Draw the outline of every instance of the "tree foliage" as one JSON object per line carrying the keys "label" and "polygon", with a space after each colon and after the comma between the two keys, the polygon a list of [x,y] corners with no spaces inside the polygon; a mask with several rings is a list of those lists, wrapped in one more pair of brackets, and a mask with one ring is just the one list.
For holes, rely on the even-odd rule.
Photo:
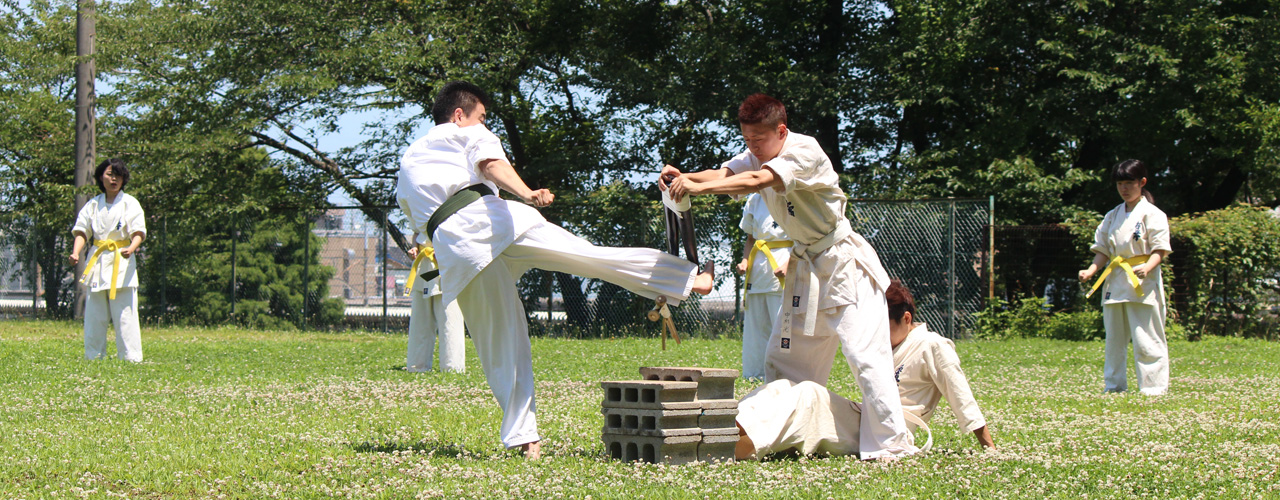
{"label": "tree foliage", "polygon": [[[430,120],[425,110],[443,82],[468,79],[492,91],[489,126],[503,138],[514,164],[531,186],[553,189],[561,201],[542,211],[548,218],[610,241],[634,229],[634,211],[583,209],[597,202],[655,202],[657,190],[642,187],[663,162],[691,170],[713,168],[740,149],[735,106],[750,92],[769,92],[788,103],[790,128],[816,137],[836,164],[851,195],[862,199],[995,195],[1001,222],[1045,224],[1114,204],[1107,168],[1125,158],[1141,158],[1154,168],[1151,187],[1170,214],[1221,208],[1239,200],[1280,204],[1280,22],[1272,2],[1201,2],[1194,0],[1082,0],[1033,4],[997,0],[955,1],[800,0],[786,3],[749,0],[494,0],[358,0],[349,2],[242,0],[123,0],[98,6],[99,155],[123,157],[138,169],[131,190],[150,212],[218,219],[264,214],[275,206],[317,206],[336,191],[368,207],[391,204],[399,155]],[[65,228],[70,225],[72,88],[74,3],[37,0],[23,5],[3,2],[0,63],[0,179],[4,221],[17,230],[34,225],[43,238],[45,276],[64,281]],[[326,139],[339,132],[364,138],[356,145],[336,147]],[[561,274],[558,287],[589,293],[588,284]],[[357,113],[375,117],[353,130],[344,117]],[[407,249],[405,236],[392,229],[397,244]],[[731,226],[711,237],[735,237]]]}

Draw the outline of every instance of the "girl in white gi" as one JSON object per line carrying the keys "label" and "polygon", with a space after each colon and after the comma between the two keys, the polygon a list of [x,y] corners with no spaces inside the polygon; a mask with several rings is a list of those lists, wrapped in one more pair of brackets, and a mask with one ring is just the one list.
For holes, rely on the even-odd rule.
{"label": "girl in white gi", "polygon": [[744,259],[737,267],[737,272],[745,275],[744,312],[742,359],[742,378],[764,379],[764,361],[769,338],[773,330],[774,320],[781,309],[783,282],[792,244],[783,230],[773,219],[759,194],[753,193],[747,197],[739,227],[747,234],[744,249]]}
{"label": "girl in white gi", "polygon": [[[710,270],[700,274],[693,263],[654,249],[598,247],[545,220],[533,206],[547,206],[555,198],[547,189],[530,190],[508,161],[498,138],[483,125],[486,116],[485,91],[467,82],[451,82],[442,89],[431,110],[437,124],[422,138],[412,144],[402,158],[397,190],[412,220],[425,225],[414,229],[432,240],[439,266],[443,303],[458,302],[489,385],[503,412],[500,437],[507,448],[520,447],[527,458],[536,459],[541,452],[536,424],[531,349],[525,313],[515,284],[521,274],[534,267],[609,281],[650,299],[666,295],[670,304],[677,304],[693,293],[708,294],[714,282]],[[498,187],[517,195],[525,204],[496,197]]]}
{"label": "girl in white gi", "polygon": [[[426,280],[420,278],[419,274],[436,269],[434,250],[429,240],[419,243],[419,233],[415,232],[412,239],[416,246],[409,248],[408,255],[414,259],[406,284],[406,292],[412,295],[407,347],[406,370],[410,372],[426,372],[432,369],[432,361],[438,333],[440,366],[441,372],[465,373],[465,333],[463,316],[456,302],[444,305],[438,279]],[[411,225],[419,226],[410,219]],[[400,207],[405,208],[404,199]]]}
{"label": "girl in white gi", "polygon": [[94,175],[101,194],[88,201],[82,208],[73,227],[74,241],[70,261],[73,266],[79,263],[87,241],[91,240],[91,253],[82,278],[88,289],[84,311],[84,343],[86,359],[98,359],[105,355],[108,324],[114,323],[118,358],[140,363],[143,359],[137,310],[137,265],[134,256],[146,235],[145,214],[137,200],[123,191],[129,180],[129,171],[122,160],[113,158],[104,161],[96,167]]}
{"label": "girl in white gi", "polygon": [[[737,420],[741,438],[735,453],[738,459],[760,458],[773,453],[794,450],[806,454],[850,455],[858,452],[861,405],[850,401],[812,382],[795,383],[785,380],[779,380],[758,388],[741,400]],[[962,431],[971,432],[982,446],[994,450],[994,442],[960,365],[953,343],[928,329],[924,323],[913,323],[915,307],[911,293],[895,279],[886,292],[889,314],[895,371],[902,407],[910,427],[929,423],[938,404],[944,399],[948,402]]]}
{"label": "girl in white gi", "polygon": [[867,460],[911,455],[919,451],[911,442],[894,386],[888,321],[883,291],[890,285],[888,276],[872,246],[852,229],[845,215],[847,199],[827,155],[814,138],[787,130],[784,104],[764,94],[753,94],[740,105],[738,119],[747,150],[723,164],[722,168],[686,174],[669,165],[663,168],[658,185],[677,201],[688,195],[711,194],[744,195],[759,192],[770,213],[794,243],[787,268],[782,307],[767,347],[765,366],[766,380],[812,381],[825,385],[838,348],[845,356],[865,398],[865,418],[861,419],[860,457]]}
{"label": "girl in white gi", "polygon": [[1079,280],[1088,281],[1101,270],[1102,274],[1088,295],[1102,288],[1103,319],[1106,332],[1104,371],[1104,391],[1109,392],[1127,391],[1127,350],[1131,339],[1140,392],[1147,395],[1161,395],[1167,393],[1169,381],[1169,361],[1164,325],[1166,310],[1160,264],[1171,251],[1168,220],[1166,215],[1154,205],[1150,193],[1146,190],[1147,170],[1144,162],[1130,159],[1117,164],[1112,170],[1112,176],[1123,203],[1107,213],[1095,233],[1095,241],[1090,249],[1095,255],[1090,267],[1079,272]]}

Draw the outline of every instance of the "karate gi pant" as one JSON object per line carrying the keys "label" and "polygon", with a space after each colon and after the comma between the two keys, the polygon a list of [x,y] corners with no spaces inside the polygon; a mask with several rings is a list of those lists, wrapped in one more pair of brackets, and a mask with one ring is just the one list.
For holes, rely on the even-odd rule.
{"label": "karate gi pant", "polygon": [[763,379],[765,375],[764,365],[766,352],[773,329],[773,324],[779,313],[782,303],[782,295],[780,291],[775,293],[749,293],[745,295],[745,303],[741,361],[742,365],[741,377]]}
{"label": "karate gi pant", "polygon": [[[906,426],[894,376],[887,303],[883,293],[859,266],[855,277],[857,299],[855,303],[818,311],[814,334],[795,333],[791,338],[789,352],[780,348],[782,332],[780,320],[774,325],[766,356],[766,381],[785,379],[796,382],[812,381],[825,386],[838,348],[842,350],[863,394],[862,415],[860,424],[859,457],[865,460],[911,455],[919,452]],[[795,323],[803,324],[805,313],[801,304],[795,308]],[[787,279],[797,279],[792,272]]]}
{"label": "karate gi pant", "polygon": [[1104,370],[1104,391],[1109,392],[1122,392],[1127,390],[1127,355],[1128,347],[1131,341],[1140,392],[1147,395],[1162,395],[1168,391],[1170,364],[1162,311],[1157,306],[1133,302],[1104,304],[1103,317],[1106,335]]}
{"label": "karate gi pant", "polygon": [[803,454],[853,455],[858,453],[861,412],[858,404],[833,393],[822,385],[809,381],[794,384],[788,380],[777,380],[755,390],[741,401],[736,421],[753,443],[757,458],[774,453],[795,450]]}
{"label": "karate gi pant", "polygon": [[443,303],[441,295],[426,296],[420,289],[413,292],[407,347],[406,369],[410,372],[425,372],[431,370],[437,337],[439,337],[439,354],[441,371],[461,373],[465,371],[465,332],[462,314],[456,302],[446,307]]}
{"label": "karate gi pant", "polygon": [[537,428],[530,340],[526,316],[516,286],[519,275],[529,268],[537,268],[608,281],[648,298],[665,295],[675,304],[689,296],[697,270],[693,263],[654,249],[598,247],[550,223],[542,223],[520,236],[466,286],[457,299],[490,388],[503,412],[500,434],[503,444],[509,448],[540,440]]}
{"label": "karate gi pant", "polygon": [[84,313],[84,339],[85,359],[99,359],[105,356],[108,325],[114,323],[116,335],[117,357],[133,362],[140,362],[144,359],[141,344],[140,329],[137,312],[137,289],[132,287],[118,288],[115,300],[109,299],[109,290],[87,292]]}

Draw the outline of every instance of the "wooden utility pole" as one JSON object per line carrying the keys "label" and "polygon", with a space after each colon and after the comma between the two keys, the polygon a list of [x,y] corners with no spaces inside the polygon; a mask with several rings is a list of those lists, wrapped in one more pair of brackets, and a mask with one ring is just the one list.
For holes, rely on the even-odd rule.
{"label": "wooden utility pole", "polygon": [[[96,69],[94,61],[96,30],[95,22],[96,14],[95,0],[78,0],[76,39],[77,60],[76,65],[76,111],[74,160],[75,164],[75,209],[74,213],[78,214],[87,201],[87,195],[83,193],[83,188],[89,184],[95,161],[96,152],[95,143],[95,122],[94,103],[95,99],[94,82]],[[84,272],[85,259],[81,258],[75,269],[76,291],[74,306],[74,313],[77,318],[83,317],[84,303],[87,288],[77,280]]]}

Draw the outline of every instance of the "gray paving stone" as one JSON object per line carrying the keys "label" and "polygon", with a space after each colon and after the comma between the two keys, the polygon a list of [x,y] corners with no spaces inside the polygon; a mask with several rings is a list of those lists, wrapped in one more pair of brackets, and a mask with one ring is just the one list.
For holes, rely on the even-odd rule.
{"label": "gray paving stone", "polygon": [[738,440],[738,435],[734,434],[730,436],[704,436],[703,441],[699,443],[697,453],[698,460],[707,461],[727,461],[733,459],[735,454],[735,450]]}
{"label": "gray paving stone", "polygon": [[730,428],[736,429],[736,417],[739,412],[738,408],[711,409],[703,410],[698,420],[698,427],[705,429]]}

